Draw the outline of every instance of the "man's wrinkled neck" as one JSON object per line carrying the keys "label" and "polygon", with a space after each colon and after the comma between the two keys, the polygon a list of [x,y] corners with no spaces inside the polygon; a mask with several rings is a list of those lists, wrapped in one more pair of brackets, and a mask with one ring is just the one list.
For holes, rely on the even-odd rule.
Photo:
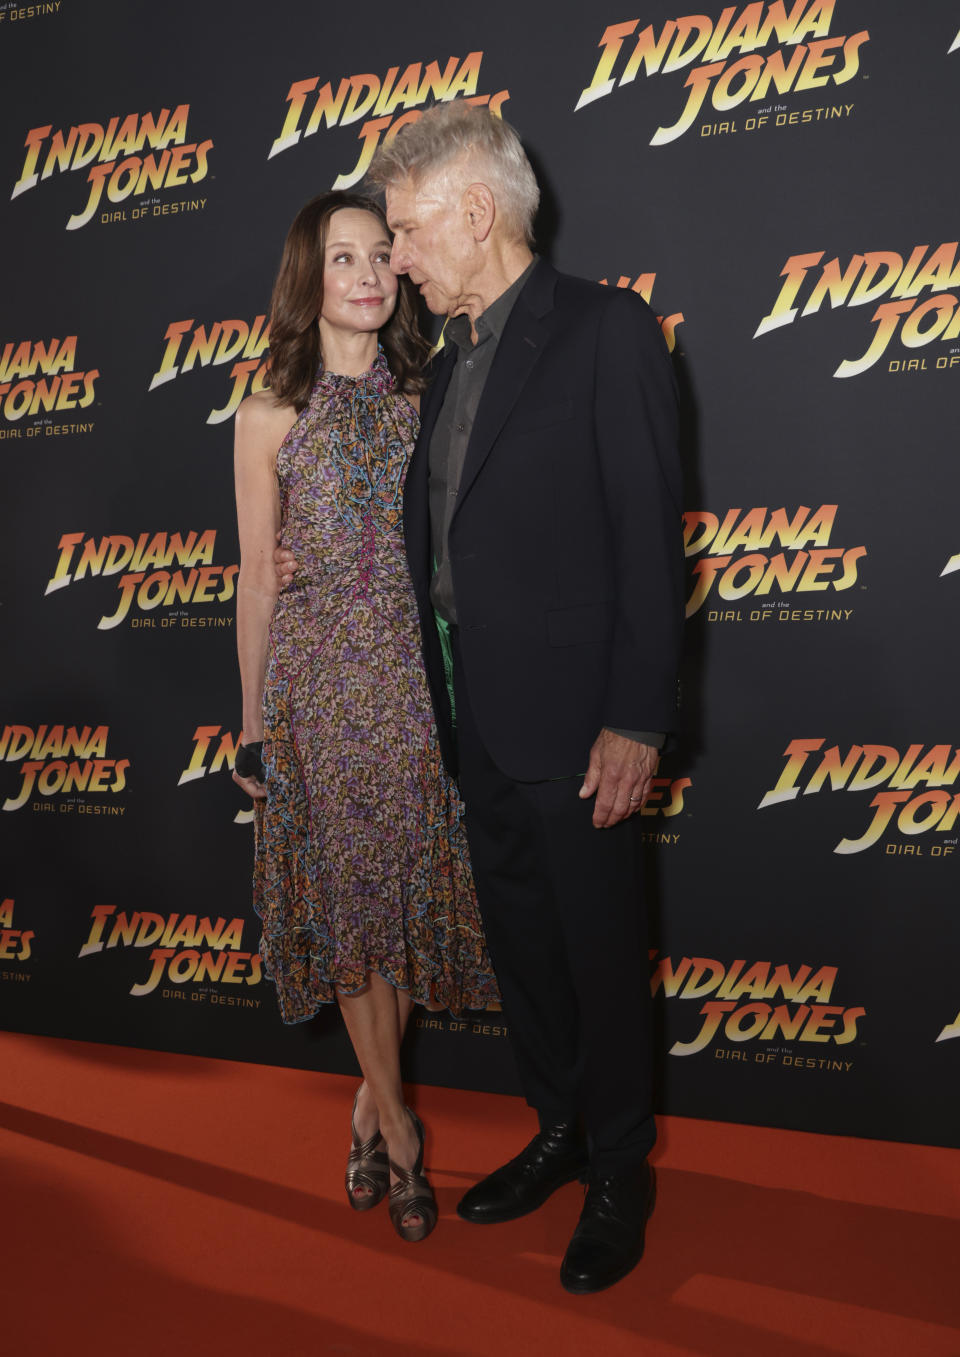
{"label": "man's wrinkled neck", "polygon": [[476,322],[516,281],[529,266],[533,258],[533,253],[525,243],[511,242],[492,251],[481,274],[471,280],[471,290],[458,297],[448,313],[451,318],[458,315],[467,315],[470,322],[472,343],[477,343]]}

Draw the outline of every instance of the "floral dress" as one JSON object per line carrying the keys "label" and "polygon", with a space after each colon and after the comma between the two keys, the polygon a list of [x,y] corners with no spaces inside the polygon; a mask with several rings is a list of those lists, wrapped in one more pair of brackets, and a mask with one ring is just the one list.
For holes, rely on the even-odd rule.
{"label": "floral dress", "polygon": [[356,993],[374,971],[419,1002],[461,1011],[495,1003],[497,992],[477,910],[458,792],[442,766],[420,648],[418,613],[403,549],[401,491],[419,423],[415,409],[396,391],[382,351],[371,369],[357,379],[321,372],[305,407],[278,452],[283,538],[299,562],[294,582],[280,594],[271,624],[264,698],[264,758],[268,795],[258,804],[253,902],[262,922],[261,955],[277,990],[282,1019],[290,1023],[307,1019],[339,992]]}

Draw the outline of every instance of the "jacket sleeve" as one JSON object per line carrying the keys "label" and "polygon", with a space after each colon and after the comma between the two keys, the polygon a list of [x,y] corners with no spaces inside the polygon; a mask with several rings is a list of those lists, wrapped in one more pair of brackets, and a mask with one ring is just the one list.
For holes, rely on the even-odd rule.
{"label": "jacket sleeve", "polygon": [[599,326],[596,359],[594,421],[606,513],[615,567],[614,629],[603,724],[609,728],[669,732],[677,726],[677,683],[684,612],[681,513],[682,498],[676,389],[671,361],[656,318],[643,301],[632,292],[610,289]]}

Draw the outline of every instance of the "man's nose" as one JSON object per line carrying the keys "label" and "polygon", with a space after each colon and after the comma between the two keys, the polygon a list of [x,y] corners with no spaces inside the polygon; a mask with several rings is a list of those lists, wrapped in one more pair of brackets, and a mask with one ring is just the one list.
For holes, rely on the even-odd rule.
{"label": "man's nose", "polygon": [[392,272],[398,275],[406,273],[409,267],[406,257],[406,253],[399,239],[395,239],[391,248],[390,263],[390,267]]}

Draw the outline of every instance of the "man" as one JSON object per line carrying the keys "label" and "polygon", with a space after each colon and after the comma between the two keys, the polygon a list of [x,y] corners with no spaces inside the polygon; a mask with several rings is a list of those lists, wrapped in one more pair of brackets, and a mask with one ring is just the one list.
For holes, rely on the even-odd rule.
{"label": "man", "polygon": [[[410,275],[433,313],[448,315],[444,352],[422,413],[422,428],[404,491],[407,553],[420,608],[426,660],[445,758],[460,779],[478,896],[525,1092],[540,1117],[540,1132],[518,1157],[470,1190],[457,1208],[468,1221],[504,1221],[536,1208],[558,1185],[587,1173],[586,1203],[560,1272],[567,1289],[586,1293],[614,1283],[639,1260],[655,1188],[646,1156],[653,1143],[648,970],[637,867],[637,812],[657,766],[657,746],[673,721],[683,602],[675,396],[670,362],[655,319],[636,295],[562,276],[529,250],[539,190],[515,132],[484,109],[456,102],[431,109],[379,153],[370,177],[385,190],[394,271]],[[445,682],[444,641],[448,636],[453,692]]]}
{"label": "man", "polygon": [[485,109],[455,102],[428,110],[376,156],[370,177],[385,190],[394,272],[408,274],[434,313],[447,315],[444,348],[423,407],[421,432],[406,479],[404,517],[407,552],[421,617],[425,658],[445,761],[460,783],[479,903],[525,1095],[539,1115],[540,1131],[518,1156],[469,1190],[457,1210],[469,1222],[503,1222],[535,1209],[561,1184],[586,1177],[584,1208],[562,1264],[561,1281],[570,1292],[594,1292],[624,1277],[640,1258],[656,1188],[646,1157],[655,1139],[650,1076],[650,1001],[645,930],[637,865],[639,809],[656,767],[662,735],[674,722],[683,598],[675,392],[670,361],[655,318],[637,295],[562,275],[530,251],[538,185],[515,132]]}

